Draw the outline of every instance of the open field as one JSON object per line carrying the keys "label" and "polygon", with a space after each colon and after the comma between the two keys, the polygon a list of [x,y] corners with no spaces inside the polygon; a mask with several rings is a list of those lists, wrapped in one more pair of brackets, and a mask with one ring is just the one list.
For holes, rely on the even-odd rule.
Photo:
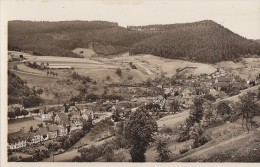
{"label": "open field", "polygon": [[57,80],[57,78],[49,77],[44,77],[44,83],[43,80],[42,81],[43,77],[43,76],[36,74],[38,75],[29,74],[31,73],[26,73],[18,71],[13,71],[14,73],[24,80],[26,80],[28,86],[31,88],[34,86],[36,87],[43,88],[56,82]]}
{"label": "open field", "polygon": [[22,128],[24,127],[25,131],[30,131],[30,126],[33,126],[33,128],[37,128],[38,127],[37,125],[41,123],[43,123],[43,121],[34,119],[33,117],[25,117],[27,118],[22,118],[10,120],[8,122],[8,133],[12,133],[18,131]]}
{"label": "open field", "polygon": [[[99,80],[105,80],[107,76],[111,76],[111,82],[127,82],[125,81],[134,82],[143,82],[148,78],[152,78],[159,77],[157,76],[163,74],[166,76],[170,77],[176,74],[176,69],[181,69],[187,67],[193,67],[192,71],[188,70],[188,74],[198,75],[206,73],[206,74],[210,74],[216,71],[215,67],[211,65],[200,63],[195,63],[188,61],[172,59],[166,59],[151,55],[137,55],[131,56],[127,53],[120,56],[114,56],[110,58],[100,57],[93,57],[77,58],[65,57],[43,56],[34,56],[29,54],[17,52],[12,53],[18,55],[23,54],[26,59],[31,62],[47,62],[51,65],[65,65],[69,66],[74,67],[77,72],[81,75],[85,76],[89,76],[94,79]],[[34,72],[38,72],[43,75],[44,71],[40,72],[37,70],[31,70],[21,65],[21,71]],[[118,67],[122,70],[122,76],[121,78],[116,75],[115,72]],[[138,69],[132,69],[129,64],[131,61]],[[60,70],[55,70],[62,76],[66,76],[66,72],[60,73]],[[128,78],[129,76],[133,76],[133,80],[129,81]],[[75,50],[78,51],[79,49]]]}

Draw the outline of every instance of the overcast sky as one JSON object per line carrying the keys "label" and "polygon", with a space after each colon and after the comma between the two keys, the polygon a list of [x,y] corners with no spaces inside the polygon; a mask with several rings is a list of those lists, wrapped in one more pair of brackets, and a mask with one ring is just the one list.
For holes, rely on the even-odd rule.
{"label": "overcast sky", "polygon": [[36,2],[32,0],[18,0],[14,1],[6,0],[3,5],[7,20],[34,20],[39,21],[43,20],[48,21],[73,20],[102,20],[118,22],[120,26],[135,25],[162,24],[181,23],[198,21],[203,20],[212,20],[228,28],[238,34],[251,39],[260,39],[260,0],[181,0],[122,0],[98,0],[94,1],[88,0],[83,1],[79,0],[64,1],[58,0],[44,0]]}

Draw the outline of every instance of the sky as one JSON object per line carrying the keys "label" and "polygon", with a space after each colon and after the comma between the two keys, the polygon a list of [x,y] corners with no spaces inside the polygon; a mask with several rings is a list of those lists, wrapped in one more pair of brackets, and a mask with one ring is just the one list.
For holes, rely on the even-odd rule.
{"label": "sky", "polygon": [[44,21],[80,20],[103,20],[107,21],[118,22],[120,26],[135,25],[164,24],[182,23],[199,21],[204,20],[212,20],[220,24],[238,34],[249,39],[260,39],[260,0],[94,0],[45,0],[38,1],[34,0],[4,0],[2,5],[4,17],[8,20],[21,20]]}

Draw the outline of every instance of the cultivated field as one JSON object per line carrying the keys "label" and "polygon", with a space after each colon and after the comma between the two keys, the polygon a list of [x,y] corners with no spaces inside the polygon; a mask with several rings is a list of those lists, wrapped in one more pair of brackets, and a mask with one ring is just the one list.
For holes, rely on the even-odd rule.
{"label": "cultivated field", "polygon": [[[211,65],[200,63],[195,63],[188,61],[179,60],[171,59],[166,59],[151,55],[135,55],[130,57],[128,53],[118,56],[114,56],[110,58],[100,57],[91,57],[87,56],[84,58],[57,57],[51,56],[35,56],[18,52],[12,52],[18,55],[23,54],[26,59],[31,62],[42,62],[46,63],[47,62],[51,65],[66,65],[75,68],[75,71],[84,76],[89,76],[94,79],[102,81],[102,80],[106,80],[106,76],[110,76],[112,82],[140,82],[144,81],[148,78],[153,78],[157,77],[162,74],[166,76],[170,77],[176,74],[176,69],[182,69],[186,67],[190,67],[194,69],[190,70],[186,70],[188,74],[198,75],[203,74],[210,74],[216,71],[215,67]],[[32,72],[41,74],[45,73],[43,71],[39,72],[39,70],[32,70],[27,68],[22,65],[18,65],[18,70],[20,66],[22,71]],[[122,70],[122,77],[118,77],[115,72],[118,67]],[[62,76],[65,76],[69,74],[61,70],[54,70]],[[138,69],[132,69],[129,64],[131,61]],[[80,51],[85,48],[77,48],[76,51]],[[91,53],[88,48],[86,53]],[[133,79],[129,80],[130,75]]]}

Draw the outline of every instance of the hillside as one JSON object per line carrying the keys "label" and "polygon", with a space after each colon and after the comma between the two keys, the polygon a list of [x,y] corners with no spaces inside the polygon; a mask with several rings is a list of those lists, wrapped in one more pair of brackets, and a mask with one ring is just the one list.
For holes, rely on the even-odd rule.
{"label": "hillside", "polygon": [[72,57],[79,57],[79,55],[71,51],[77,48],[87,48],[91,45],[98,55],[113,55],[129,51],[132,54],[151,54],[162,57],[189,60],[212,63],[228,60],[235,60],[240,57],[247,55],[260,55],[260,47],[259,43],[242,37],[234,33],[215,22],[209,20],[192,23],[141,26],[128,26],[127,28],[121,27],[116,23],[101,21],[73,21],[51,22],[12,21],[8,23],[8,49],[11,50],[32,52],[35,55],[46,55]]}
{"label": "hillside", "polygon": [[130,46],[139,41],[146,38],[151,36],[151,34],[136,32],[129,31],[123,27],[119,27],[117,23],[106,22],[102,21],[74,21],[52,22],[42,22],[20,21],[10,21],[8,25],[8,49],[18,51],[31,51],[33,54],[38,55],[65,56],[63,57],[78,57],[78,54],[72,52],[73,49],[78,48],[88,48],[89,45],[93,45],[94,50],[98,54],[106,55],[122,53],[128,50]]}
{"label": "hillside", "polygon": [[8,70],[8,105],[13,104],[21,104],[26,107],[36,106],[39,105],[42,101],[42,100],[39,96],[37,91],[35,89],[31,89],[27,86],[26,81],[22,80],[20,77]]}
{"label": "hillside", "polygon": [[202,21],[202,22],[191,24],[175,26],[176,27],[159,35],[155,36],[137,43],[131,48],[130,53],[133,54],[151,54],[163,57],[169,58],[173,58],[191,60],[202,62],[215,63],[220,61],[229,60],[235,60],[243,55],[250,54],[260,54],[260,45],[255,42],[242,37],[236,34],[216,23],[212,21]]}

